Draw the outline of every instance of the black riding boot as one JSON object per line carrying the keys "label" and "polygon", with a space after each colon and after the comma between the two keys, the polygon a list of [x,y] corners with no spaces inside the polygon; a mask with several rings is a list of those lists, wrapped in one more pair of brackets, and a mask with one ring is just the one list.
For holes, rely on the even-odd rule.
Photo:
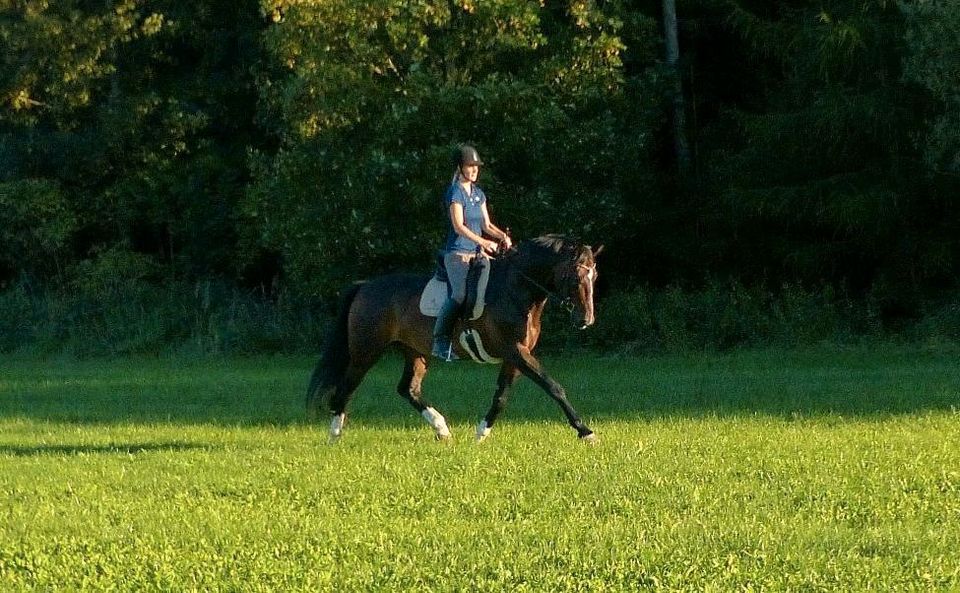
{"label": "black riding boot", "polygon": [[451,335],[457,320],[460,303],[453,299],[448,297],[436,319],[433,332],[433,343],[432,352],[433,356],[440,358],[448,362],[459,358],[453,350],[451,344]]}

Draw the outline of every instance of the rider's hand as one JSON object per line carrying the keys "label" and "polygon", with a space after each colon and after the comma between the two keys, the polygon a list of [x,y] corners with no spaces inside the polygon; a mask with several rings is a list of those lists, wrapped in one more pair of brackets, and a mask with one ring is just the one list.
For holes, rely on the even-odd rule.
{"label": "rider's hand", "polygon": [[498,243],[494,241],[489,240],[485,240],[482,244],[484,250],[491,254],[495,254],[499,247]]}
{"label": "rider's hand", "polygon": [[501,241],[501,245],[503,246],[503,250],[505,251],[509,251],[512,247],[512,242],[509,236],[505,235]]}

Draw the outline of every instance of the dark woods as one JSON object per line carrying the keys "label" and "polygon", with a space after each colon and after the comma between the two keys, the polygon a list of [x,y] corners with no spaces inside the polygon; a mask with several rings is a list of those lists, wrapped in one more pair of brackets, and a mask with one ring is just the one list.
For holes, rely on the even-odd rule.
{"label": "dark woods", "polygon": [[[0,11],[0,99],[0,350],[12,350],[45,336],[49,344],[70,342],[72,335],[99,336],[100,350],[146,350],[192,343],[204,350],[310,348],[329,316],[337,291],[352,280],[392,270],[428,270],[444,227],[436,205],[449,176],[448,153],[458,140],[474,141],[487,163],[480,178],[498,217],[519,239],[557,231],[606,245],[596,343],[640,339],[622,333],[622,327],[643,327],[667,339],[671,322],[694,336],[702,319],[744,314],[747,294],[765,328],[797,315],[819,318],[826,309],[851,318],[844,332],[899,332],[921,327],[954,339],[960,335],[954,298],[960,266],[960,225],[956,202],[960,180],[960,5],[946,0],[896,3],[884,0],[675,2],[679,59],[667,61],[664,2],[399,1],[356,2],[67,0],[54,3],[12,2]],[[603,329],[604,298],[617,303],[610,315],[639,315]],[[748,343],[736,331],[712,345]]]}

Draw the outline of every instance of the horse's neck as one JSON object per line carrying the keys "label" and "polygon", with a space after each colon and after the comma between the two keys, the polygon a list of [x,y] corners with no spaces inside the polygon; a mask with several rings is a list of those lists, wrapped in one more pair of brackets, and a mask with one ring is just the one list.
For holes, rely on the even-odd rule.
{"label": "horse's neck", "polygon": [[531,306],[535,303],[543,300],[551,292],[556,290],[553,271],[558,262],[552,261],[548,258],[541,257],[536,259],[530,258],[518,259],[511,261],[506,278],[509,290],[520,293],[525,293],[530,295]]}
{"label": "horse's neck", "polygon": [[553,265],[540,264],[536,265],[518,266],[518,271],[531,280],[535,281],[543,287],[552,291],[555,290],[554,282]]}
{"label": "horse's neck", "polygon": [[519,263],[520,268],[524,273],[533,278],[551,290],[555,290],[554,281],[554,271],[557,265],[564,261],[564,256],[559,254],[548,251],[541,251],[532,254]]}

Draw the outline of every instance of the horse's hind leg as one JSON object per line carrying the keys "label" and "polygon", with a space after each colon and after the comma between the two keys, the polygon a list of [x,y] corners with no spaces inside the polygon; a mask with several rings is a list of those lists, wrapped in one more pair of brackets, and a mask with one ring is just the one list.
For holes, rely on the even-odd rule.
{"label": "horse's hind leg", "polygon": [[326,399],[325,395],[334,389],[333,388],[325,386],[323,380],[322,360],[313,373],[307,392],[306,407],[307,420],[311,423],[316,422],[319,418],[322,402]]}
{"label": "horse's hind leg", "polygon": [[374,357],[360,360],[351,359],[343,376],[337,385],[330,399],[330,409],[333,416],[330,427],[330,442],[336,442],[342,434],[342,430],[345,423],[346,409],[352,397],[365,375],[375,363],[378,357]]}
{"label": "horse's hind leg", "polygon": [[414,350],[404,346],[405,365],[403,374],[397,388],[398,394],[414,407],[434,429],[439,440],[445,440],[450,438],[451,434],[444,418],[436,409],[422,398],[422,381],[427,371],[427,362],[425,358]]}

